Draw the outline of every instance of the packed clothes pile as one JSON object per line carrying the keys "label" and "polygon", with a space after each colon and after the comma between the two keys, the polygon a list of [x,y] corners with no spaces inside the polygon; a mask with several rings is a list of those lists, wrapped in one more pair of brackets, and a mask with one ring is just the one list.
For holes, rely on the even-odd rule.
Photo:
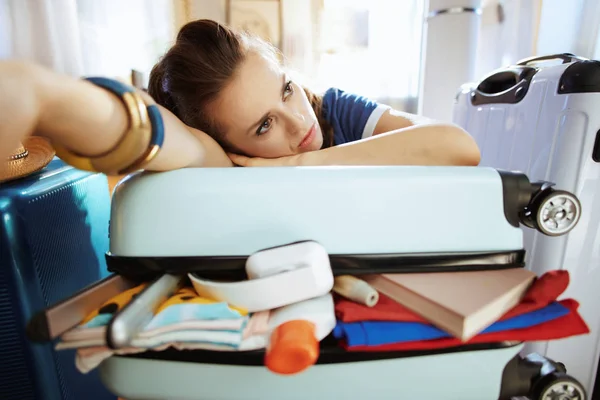
{"label": "packed clothes pile", "polygon": [[[588,333],[589,329],[578,313],[578,302],[573,299],[558,299],[570,283],[568,271],[549,271],[533,282],[519,304],[506,313],[497,321],[465,343],[433,324],[422,316],[379,292],[376,305],[366,305],[335,294],[333,303],[336,323],[330,337],[336,340],[339,346],[350,352],[404,350],[424,350],[445,348],[467,344],[512,341],[534,341],[559,339]],[[57,349],[77,349],[76,365],[80,371],[87,372],[95,368],[105,359],[115,354],[128,354],[149,351],[160,351],[170,347],[183,351],[197,349],[221,351],[250,351],[264,348],[268,345],[269,322],[273,310],[250,313],[243,309],[226,303],[199,296],[192,286],[184,286],[156,310],[153,318],[127,348],[113,349],[107,347],[105,336],[106,327],[113,315],[120,310],[147,285],[142,284],[115,296],[91,314],[77,327],[65,333],[57,345]]]}

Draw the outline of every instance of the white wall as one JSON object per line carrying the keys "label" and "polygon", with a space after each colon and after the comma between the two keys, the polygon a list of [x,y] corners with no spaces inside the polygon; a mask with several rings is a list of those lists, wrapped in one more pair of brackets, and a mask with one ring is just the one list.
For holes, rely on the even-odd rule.
{"label": "white wall", "polygon": [[540,0],[488,0],[483,3],[479,42],[478,40],[477,58],[475,69],[477,78],[484,76],[493,70],[516,62],[521,59],[532,56],[535,52],[535,36]]}
{"label": "white wall", "polygon": [[581,39],[578,35],[583,15],[583,7],[586,0],[544,0],[543,2],[537,46],[537,54],[546,54],[570,52],[576,53],[578,49],[577,41]]}
{"label": "white wall", "polygon": [[[600,1],[594,0],[485,0],[483,6],[475,75],[479,78],[497,68],[503,67],[530,56],[570,52],[588,58],[600,59]],[[504,21],[498,19],[498,6],[504,11]]]}

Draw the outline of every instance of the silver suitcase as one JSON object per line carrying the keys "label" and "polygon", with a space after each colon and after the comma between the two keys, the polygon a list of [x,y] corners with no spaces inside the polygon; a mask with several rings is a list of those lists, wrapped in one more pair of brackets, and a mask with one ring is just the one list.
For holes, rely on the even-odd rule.
{"label": "silver suitcase", "polygon": [[[559,341],[532,344],[529,349],[552,358],[559,359],[569,366],[569,372],[584,384],[588,392],[592,392],[598,366],[600,335],[597,329],[600,325],[600,312],[596,309],[600,301],[600,191],[600,61],[590,60],[570,54],[559,54],[527,59],[492,72],[478,82],[463,84],[455,99],[453,121],[468,131],[476,140],[482,151],[482,166],[525,172],[531,179],[555,182],[558,187],[574,194],[580,199],[579,205],[568,194],[548,204],[547,212],[534,222],[550,232],[550,236],[531,229],[524,229],[525,261],[529,268],[540,274],[547,270],[558,269],[570,270],[571,282],[565,296],[577,298],[581,303],[580,313],[590,326],[592,334]],[[567,235],[554,237],[552,233],[559,233],[580,210],[581,222]]]}

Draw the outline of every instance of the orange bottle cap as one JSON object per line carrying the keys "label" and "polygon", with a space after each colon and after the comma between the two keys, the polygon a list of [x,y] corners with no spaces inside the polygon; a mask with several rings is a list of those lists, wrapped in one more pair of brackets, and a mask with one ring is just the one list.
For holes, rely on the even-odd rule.
{"label": "orange bottle cap", "polygon": [[271,336],[269,345],[266,352],[265,359],[265,365],[270,371],[281,374],[293,374],[298,373],[306,369],[315,364],[319,356],[319,342],[315,335],[315,325],[307,320],[293,320],[284,323],[275,328]]}

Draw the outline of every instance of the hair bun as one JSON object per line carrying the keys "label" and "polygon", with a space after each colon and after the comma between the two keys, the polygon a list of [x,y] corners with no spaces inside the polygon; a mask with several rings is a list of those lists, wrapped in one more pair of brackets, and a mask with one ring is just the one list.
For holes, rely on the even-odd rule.
{"label": "hair bun", "polygon": [[158,104],[164,107],[179,117],[177,110],[177,104],[169,89],[169,78],[166,72],[166,67],[163,59],[152,68],[149,81],[148,92]]}

